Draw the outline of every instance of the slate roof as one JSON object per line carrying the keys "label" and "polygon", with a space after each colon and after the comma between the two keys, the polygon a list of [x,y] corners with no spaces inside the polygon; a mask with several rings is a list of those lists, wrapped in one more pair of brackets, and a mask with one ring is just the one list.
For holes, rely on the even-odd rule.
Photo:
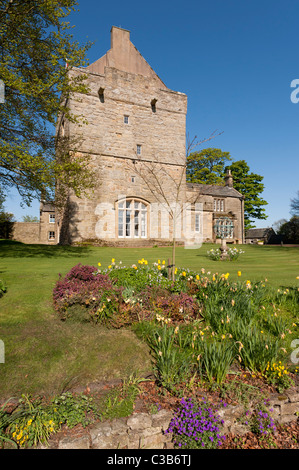
{"label": "slate roof", "polygon": [[44,212],[55,212],[55,207],[52,203],[48,202],[43,202],[42,200],[41,205],[41,210]]}
{"label": "slate roof", "polygon": [[194,190],[199,192],[199,194],[208,195],[219,197],[232,197],[239,198],[243,197],[241,193],[236,190],[235,188],[227,186],[223,186],[211,185],[195,183],[187,183],[187,190]]}
{"label": "slate roof", "polygon": [[246,231],[245,238],[263,238],[267,237],[270,233],[274,232],[272,228],[251,228],[253,229],[249,229]]}

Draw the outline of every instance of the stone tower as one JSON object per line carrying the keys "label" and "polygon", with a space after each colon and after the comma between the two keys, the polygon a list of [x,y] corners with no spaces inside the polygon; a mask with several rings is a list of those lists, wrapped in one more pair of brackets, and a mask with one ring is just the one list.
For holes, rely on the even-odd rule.
{"label": "stone tower", "polygon": [[73,96],[70,102],[71,111],[77,115],[83,115],[89,123],[80,127],[73,123],[64,123],[64,130],[70,134],[83,137],[79,153],[91,156],[91,164],[96,173],[95,190],[90,198],[79,199],[70,193],[67,207],[63,215],[58,221],[60,243],[72,243],[87,240],[99,241],[105,244],[128,245],[133,242],[135,246],[149,240],[170,240],[173,227],[172,219],[163,209],[163,204],[157,207],[163,198],[170,204],[177,198],[182,204],[186,197],[186,181],[182,174],[185,170],[185,149],[187,98],[185,94],[168,89],[162,81],[130,41],[130,32],[122,28],[111,27],[111,48],[106,54],[86,68],[71,70],[73,74],[86,74],[90,91],[89,95]]}

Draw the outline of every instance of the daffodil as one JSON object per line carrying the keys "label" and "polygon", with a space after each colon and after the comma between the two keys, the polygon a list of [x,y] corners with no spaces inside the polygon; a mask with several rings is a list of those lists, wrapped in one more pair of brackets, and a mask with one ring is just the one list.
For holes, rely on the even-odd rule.
{"label": "daffodil", "polygon": [[101,267],[101,263],[99,261],[98,266]]}
{"label": "daffodil", "polygon": [[241,271],[238,271],[237,273],[238,277],[241,277]]}

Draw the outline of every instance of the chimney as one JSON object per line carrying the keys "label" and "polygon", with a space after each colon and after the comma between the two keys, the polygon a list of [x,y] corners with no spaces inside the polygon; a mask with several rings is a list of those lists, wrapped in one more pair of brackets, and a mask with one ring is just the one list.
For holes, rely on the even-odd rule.
{"label": "chimney", "polygon": [[229,169],[227,169],[226,174],[224,180],[225,178],[225,186],[227,186],[231,188],[233,188],[233,178],[231,172],[231,170]]}
{"label": "chimney", "polygon": [[112,26],[111,31],[111,49],[113,49],[117,51],[126,51],[129,49],[130,41],[130,31],[114,26]]}

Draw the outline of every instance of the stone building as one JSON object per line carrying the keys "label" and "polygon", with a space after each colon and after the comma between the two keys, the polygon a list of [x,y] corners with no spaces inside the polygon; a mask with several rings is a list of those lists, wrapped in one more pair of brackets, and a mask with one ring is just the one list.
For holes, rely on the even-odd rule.
{"label": "stone building", "polygon": [[43,206],[41,219],[43,228],[40,233],[40,242],[70,244],[88,241],[104,245],[133,246],[168,243],[175,237],[178,241],[185,242],[216,241],[215,225],[229,225],[228,237],[232,243],[244,243],[243,196],[233,188],[231,174],[227,175],[225,186],[212,186],[186,183],[186,128],[187,96],[183,93],[169,89],[158,76],[130,41],[130,32],[122,28],[111,27],[111,48],[105,55],[84,69],[72,69],[71,74],[86,74],[90,93],[86,95],[74,95],[69,102],[72,113],[84,116],[89,124],[80,126],[60,118],[57,131],[70,136],[80,136],[80,155],[91,155],[91,164],[96,176],[95,190],[89,198],[79,199],[70,190],[65,210],[61,213],[52,214],[55,222],[51,225],[49,207]]}

